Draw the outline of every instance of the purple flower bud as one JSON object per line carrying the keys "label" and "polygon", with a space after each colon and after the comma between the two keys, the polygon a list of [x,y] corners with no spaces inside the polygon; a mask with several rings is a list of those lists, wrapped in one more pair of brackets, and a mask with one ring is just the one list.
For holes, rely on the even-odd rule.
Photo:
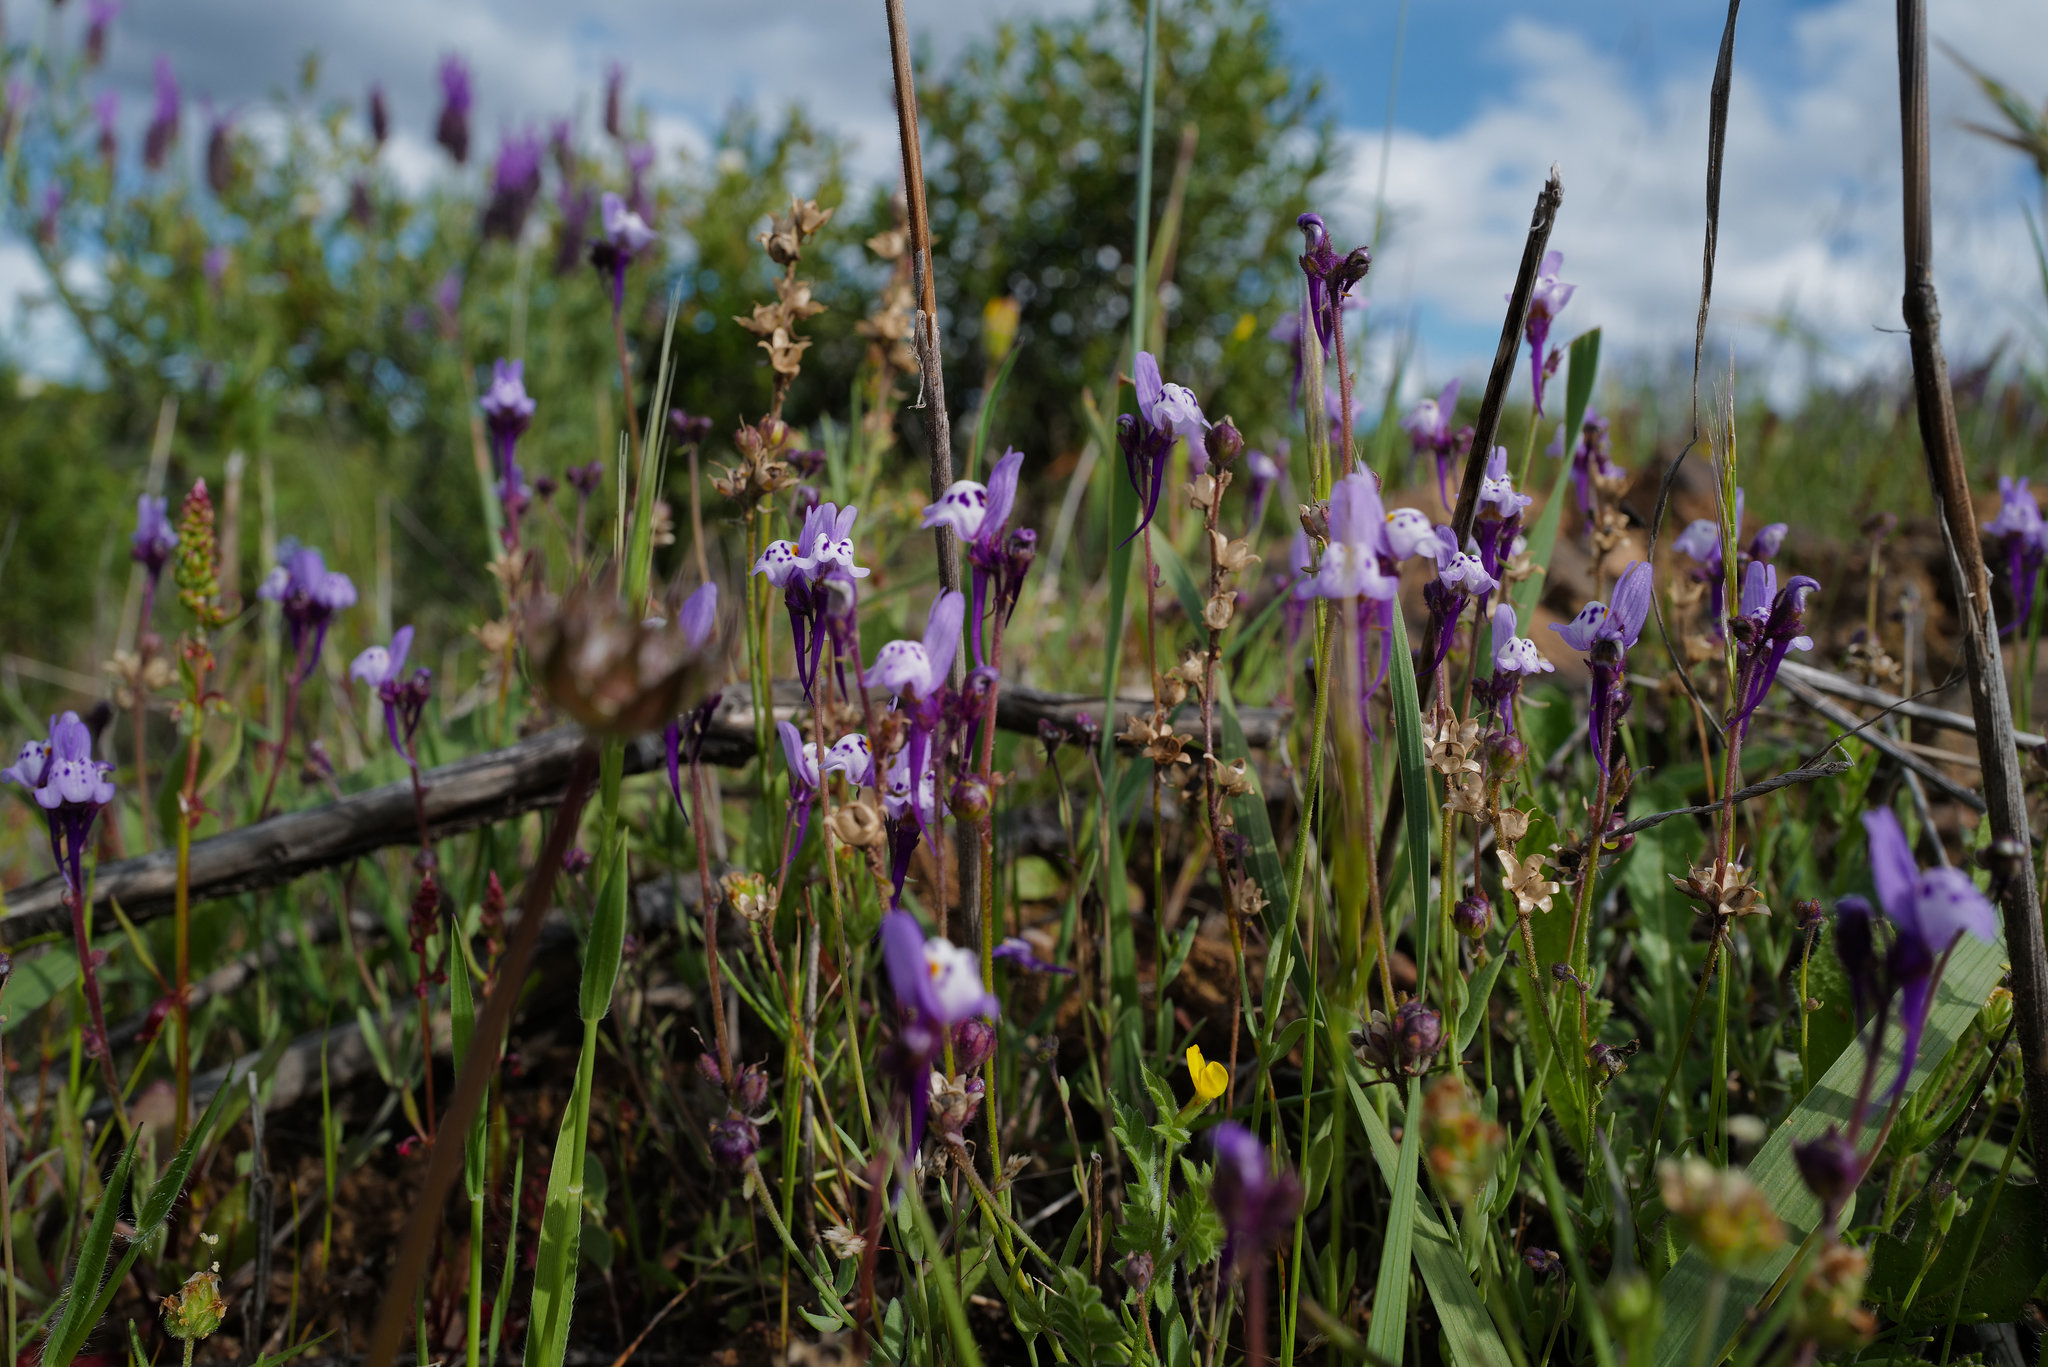
{"label": "purple flower bud", "polygon": [[1417,1000],[1411,999],[1397,1007],[1393,1020],[1393,1026],[1400,1045],[1407,1071],[1417,1074],[1427,1070],[1442,1046],[1444,1038],[1441,1014]]}
{"label": "purple flower bud", "polygon": [[1842,1208],[1859,1183],[1863,1172],[1863,1164],[1853,1144],[1832,1124],[1812,1141],[1792,1143],[1793,1155],[1803,1181],[1821,1202],[1824,1210],[1831,1216]]}
{"label": "purple flower bud", "polygon": [[181,98],[179,88],[167,58],[159,55],[154,62],[155,104],[152,119],[146,130],[144,145],[144,165],[151,171],[161,169],[170,148],[177,140],[181,108]]}
{"label": "purple flower bud", "polygon": [[750,1115],[760,1113],[767,1103],[770,1090],[770,1081],[765,1071],[757,1065],[741,1065],[733,1099],[735,1103],[743,1111]]}
{"label": "purple flower bud", "polygon": [[[1210,428],[1200,448],[1204,453],[1203,467],[1212,462],[1227,469],[1244,451],[1244,438],[1227,416]],[[1198,448],[1192,443],[1190,447],[1191,457]],[[1194,473],[1202,473],[1198,467]]]}
{"label": "purple flower bud", "polygon": [[343,573],[328,570],[319,550],[292,546],[281,563],[274,567],[259,587],[258,599],[279,603],[291,639],[299,678],[303,680],[316,664],[332,615],[356,602],[357,594],[352,581]]}
{"label": "purple flower bud", "polygon": [[700,1078],[711,1085],[722,1089],[723,1084],[719,1063],[714,1053],[707,1049],[696,1057],[695,1068]]}
{"label": "purple flower bud", "polygon": [[97,148],[103,163],[111,170],[116,160],[118,151],[117,126],[119,101],[117,92],[108,90],[95,97],[93,108],[98,132],[97,139]]}
{"label": "purple flower bud", "polygon": [[225,197],[233,185],[236,173],[232,116],[223,116],[210,124],[206,150],[205,167],[208,186],[217,198]]}
{"label": "purple flower bud", "polygon": [[504,140],[493,168],[492,189],[482,216],[481,231],[484,237],[516,242],[522,234],[530,211],[541,190],[543,146],[537,134],[530,128]]}
{"label": "purple flower bud", "polygon": [[444,58],[438,70],[443,102],[436,124],[436,140],[459,166],[467,163],[470,147],[470,131],[469,116],[474,101],[469,70],[460,56],[452,54]]}
{"label": "purple flower bud", "polygon": [[[671,431],[677,444],[686,446],[699,444],[709,437],[713,425],[711,417],[691,414],[681,408],[672,408],[669,413]],[[821,467],[823,453],[818,452]],[[810,474],[816,472],[806,470],[799,473]]]}
{"label": "purple flower bud", "polygon": [[603,124],[606,134],[615,139],[623,139],[622,107],[623,103],[623,85],[627,70],[623,63],[613,62],[606,69]]}
{"label": "purple flower bud", "polygon": [[976,1017],[953,1026],[954,1063],[956,1070],[963,1074],[978,1072],[993,1053],[998,1039],[995,1029],[986,1019]]}
{"label": "purple flower bud", "polygon": [[366,178],[357,175],[351,182],[348,214],[350,219],[360,227],[369,228],[375,219],[375,208]]}
{"label": "purple flower bud", "polygon": [[955,815],[964,820],[978,822],[990,812],[992,803],[988,785],[977,776],[969,774],[956,779],[948,794],[948,804]]}
{"label": "purple flower bud", "polygon": [[1092,748],[1097,742],[1101,734],[1100,727],[1088,711],[1077,711],[1074,716],[1072,725],[1075,733],[1085,745]]}
{"label": "purple flower bud", "polygon": [[104,61],[108,32],[113,21],[118,17],[121,7],[119,0],[87,0],[86,11],[87,27],[83,45],[84,62],[89,67],[97,67]]}
{"label": "purple flower bud", "polygon": [[1215,1169],[1209,1193],[1228,1236],[1223,1254],[1225,1267],[1235,1267],[1253,1260],[1290,1228],[1303,1196],[1300,1184],[1291,1172],[1274,1166],[1265,1149],[1251,1132],[1233,1121],[1223,1121],[1209,1131]]}
{"label": "purple flower bud", "polygon": [[1531,1245],[1522,1251],[1522,1262],[1538,1277],[1552,1277],[1560,1274],[1562,1270],[1561,1260],[1555,1252]]}
{"label": "purple flower bud", "polygon": [[1137,1250],[1127,1257],[1122,1267],[1122,1274],[1127,1284],[1142,1295],[1150,1286],[1155,1272],[1154,1260],[1150,1254]]}
{"label": "purple flower bud", "polygon": [[131,538],[131,559],[142,566],[152,583],[159,578],[178,542],[178,538],[167,517],[167,498],[144,495],[138,498],[136,528]]}
{"label": "purple flower bud", "polygon": [[711,1126],[709,1137],[709,1147],[713,1157],[720,1165],[730,1168],[742,1168],[758,1152],[760,1140],[758,1127],[744,1116],[729,1115]]}
{"label": "purple flower bud", "polygon": [[367,113],[369,128],[375,149],[381,149],[388,139],[390,126],[388,106],[383,86],[379,83],[372,85],[368,94]]}
{"label": "purple flower bud", "polygon": [[1491,927],[1493,919],[1491,904],[1483,889],[1475,886],[1470,895],[1456,903],[1453,913],[1453,924],[1460,935],[1476,941],[1482,939]]}
{"label": "purple flower bud", "polygon": [[579,876],[590,868],[594,859],[588,850],[580,846],[572,846],[563,857],[563,871],[570,876]]}

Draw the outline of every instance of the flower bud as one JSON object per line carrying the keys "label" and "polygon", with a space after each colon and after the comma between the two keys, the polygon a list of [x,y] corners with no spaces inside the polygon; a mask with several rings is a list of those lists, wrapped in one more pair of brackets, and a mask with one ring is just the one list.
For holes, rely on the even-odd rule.
{"label": "flower bud", "polygon": [[992,805],[988,784],[976,775],[966,775],[955,781],[949,792],[948,805],[955,816],[965,821],[978,821],[989,814]]}
{"label": "flower bud", "polygon": [[1098,742],[1100,735],[1100,728],[1089,712],[1083,711],[1076,713],[1073,719],[1073,730],[1084,744],[1092,748]]}
{"label": "flower bud", "polygon": [[1427,1070],[1444,1043],[1441,1014],[1412,998],[1397,1008],[1393,1022],[1394,1032],[1403,1055],[1404,1070],[1416,1076]]}
{"label": "flower bud", "polygon": [[1525,1265],[1539,1278],[1558,1275],[1562,1269],[1561,1261],[1555,1252],[1532,1245],[1524,1249],[1521,1256]]}
{"label": "flower bud", "polygon": [[1795,1163],[1805,1184],[1821,1202],[1825,1210],[1831,1213],[1841,1209],[1854,1191],[1862,1174],[1863,1165],[1855,1147],[1831,1124],[1822,1134],[1808,1142],[1794,1142],[1792,1146]]}
{"label": "flower bud", "polygon": [[734,1090],[733,1102],[742,1110],[750,1115],[760,1114],[766,1106],[770,1089],[770,1079],[763,1069],[754,1065],[742,1065],[739,1070],[738,1080]]}
{"label": "flower bud", "polygon": [[710,1128],[709,1145],[713,1158],[724,1167],[741,1168],[759,1150],[759,1130],[750,1119],[731,1113],[726,1118],[714,1123]]}
{"label": "flower bud", "polygon": [[723,1081],[718,1061],[715,1055],[709,1049],[699,1054],[695,1062],[696,1071],[702,1080],[715,1087],[723,1088]]}
{"label": "flower bud", "polygon": [[1802,931],[1817,929],[1822,923],[1824,918],[1823,905],[1818,899],[1803,899],[1794,902],[1795,925]]}
{"label": "flower bud", "polygon": [[1491,904],[1483,889],[1475,886],[1471,893],[1455,905],[1453,913],[1453,923],[1458,933],[1469,939],[1476,940],[1482,939],[1492,925],[1493,916]]}
{"label": "flower bud", "polygon": [[1244,448],[1244,438],[1227,415],[1211,427],[1205,436],[1205,447],[1209,460],[1219,466],[1226,468],[1240,456]]}
{"label": "flower bud", "polygon": [[216,1332],[224,1320],[227,1306],[221,1295],[218,1274],[211,1270],[202,1270],[193,1274],[177,1292],[164,1299],[165,1330],[171,1337],[187,1341],[201,1340]]}
{"label": "flower bud", "polygon": [[1122,1274],[1127,1284],[1141,1296],[1148,1290],[1154,1275],[1154,1259],[1147,1253],[1137,1250],[1128,1256],[1122,1267]]}
{"label": "flower bud", "polygon": [[979,1016],[960,1023],[953,1027],[954,1062],[957,1069],[964,1074],[978,1072],[982,1066],[993,1054],[997,1039],[995,1028]]}

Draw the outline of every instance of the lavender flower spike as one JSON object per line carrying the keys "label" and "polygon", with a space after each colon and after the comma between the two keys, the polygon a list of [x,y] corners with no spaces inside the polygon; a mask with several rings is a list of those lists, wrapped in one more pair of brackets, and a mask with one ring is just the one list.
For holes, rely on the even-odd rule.
{"label": "lavender flower spike", "polygon": [[1896,816],[1887,808],[1865,812],[1863,821],[1868,837],[1870,862],[1880,904],[1897,932],[1885,963],[1889,985],[1901,994],[1901,1024],[1905,1035],[1900,1070],[1891,1090],[1894,1099],[1902,1093],[1913,1068],[1945,954],[1967,933],[1989,944],[1997,938],[1998,924],[1993,907],[1964,870],[1946,866],[1920,871]]}
{"label": "lavender flower spike", "polygon": [[486,238],[500,238],[514,243],[520,238],[530,211],[542,188],[541,168],[544,151],[542,139],[530,128],[522,133],[506,136],[493,168],[492,191],[481,218],[481,233]]}
{"label": "lavender flower spike", "polygon": [[436,140],[459,166],[467,163],[470,147],[470,130],[469,119],[473,98],[469,69],[461,57],[452,54],[443,59],[437,72],[442,89],[443,102],[436,126]]}
{"label": "lavender flower spike", "polygon": [[2001,477],[1999,481],[2001,505],[1996,517],[1982,526],[1987,536],[1994,540],[2005,557],[2008,587],[2013,603],[2013,614],[1999,634],[2009,634],[2032,617],[2036,582],[2044,560],[2048,558],[2048,532],[2026,477]]}
{"label": "lavender flower spike", "polygon": [[153,171],[161,168],[171,146],[177,141],[181,111],[181,97],[179,87],[167,58],[159,55],[154,62],[155,109],[145,133],[143,158],[146,168]]}
{"label": "lavender flower spike", "polygon": [[505,516],[504,541],[508,550],[517,547],[519,521],[527,505],[523,476],[514,458],[517,441],[529,426],[537,405],[528,395],[523,384],[523,361],[500,359],[494,362],[492,381],[479,403],[496,452],[500,478],[499,495]]}

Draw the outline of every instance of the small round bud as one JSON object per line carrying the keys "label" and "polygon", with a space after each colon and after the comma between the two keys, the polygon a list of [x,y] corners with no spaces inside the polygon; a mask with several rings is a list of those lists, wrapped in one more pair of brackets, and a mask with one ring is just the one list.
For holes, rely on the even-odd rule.
{"label": "small round bud", "polygon": [[1205,447],[1209,460],[1220,467],[1226,468],[1240,456],[1244,448],[1244,438],[1227,415],[1211,427],[1205,438]]}
{"label": "small round bud", "polygon": [[1404,1071],[1417,1075],[1427,1070],[1444,1043],[1441,1014],[1417,1000],[1410,1000],[1397,1008],[1393,1021],[1393,1028],[1403,1059]]}
{"label": "small round bud", "polygon": [[962,1074],[977,1072],[992,1055],[997,1041],[996,1029],[985,1020],[978,1017],[957,1024],[953,1029],[954,1064]]}
{"label": "small round bud", "polygon": [[751,1115],[760,1113],[767,1103],[771,1083],[764,1070],[754,1065],[742,1065],[732,1099],[742,1110]]}
{"label": "small round bud", "polygon": [[227,1305],[221,1295],[217,1272],[202,1270],[193,1274],[177,1292],[164,1299],[165,1330],[171,1337],[186,1341],[201,1340],[215,1333],[224,1321]]}
{"label": "small round bud", "polygon": [[1154,1275],[1154,1261],[1150,1254],[1138,1250],[1129,1255],[1123,1265],[1122,1274],[1127,1284],[1141,1295],[1148,1290]]}
{"label": "small round bud", "polygon": [[988,786],[980,777],[969,775],[956,780],[949,793],[948,804],[953,814],[962,820],[977,821],[988,815],[992,804]]}
{"label": "small round bud", "polygon": [[1455,905],[1453,913],[1453,924],[1460,935],[1476,941],[1483,938],[1492,925],[1493,915],[1491,904],[1483,889],[1475,886],[1470,894]]}
{"label": "small round bud", "polygon": [[759,1150],[759,1130],[752,1121],[742,1116],[729,1115],[711,1126],[709,1137],[709,1148],[715,1160],[724,1166],[734,1168],[742,1167]]}

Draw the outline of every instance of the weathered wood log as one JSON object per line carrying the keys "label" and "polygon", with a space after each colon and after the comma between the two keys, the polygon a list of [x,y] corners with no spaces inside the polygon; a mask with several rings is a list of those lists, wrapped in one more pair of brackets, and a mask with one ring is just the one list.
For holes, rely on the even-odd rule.
{"label": "weathered wood log", "polygon": [[[192,845],[190,884],[193,903],[271,887],[419,837],[410,783],[401,780],[318,807],[284,814],[196,842]],[[559,804],[581,733],[568,727],[427,771],[425,809],[429,833],[437,839]],[[110,906],[117,901],[131,921],[140,922],[170,914],[174,903],[175,853],[167,849],[100,865],[92,882],[97,933],[118,933]],[[1069,726],[1080,713],[1100,710],[1100,699],[1009,686],[998,697],[998,727],[1033,736],[1045,719]],[[15,892],[0,923],[0,943],[11,945],[68,928],[61,882],[53,876]],[[730,701],[714,719],[702,752],[707,763],[737,767],[755,754],[752,708]],[[1285,723],[1283,710],[1244,708],[1241,717],[1249,744],[1261,748],[1272,746]],[[643,736],[626,749],[628,775],[660,770],[666,762],[660,735]],[[778,687],[777,717],[792,716],[799,702],[794,686]],[[1149,703],[1133,700],[1119,704],[1115,727]]]}

